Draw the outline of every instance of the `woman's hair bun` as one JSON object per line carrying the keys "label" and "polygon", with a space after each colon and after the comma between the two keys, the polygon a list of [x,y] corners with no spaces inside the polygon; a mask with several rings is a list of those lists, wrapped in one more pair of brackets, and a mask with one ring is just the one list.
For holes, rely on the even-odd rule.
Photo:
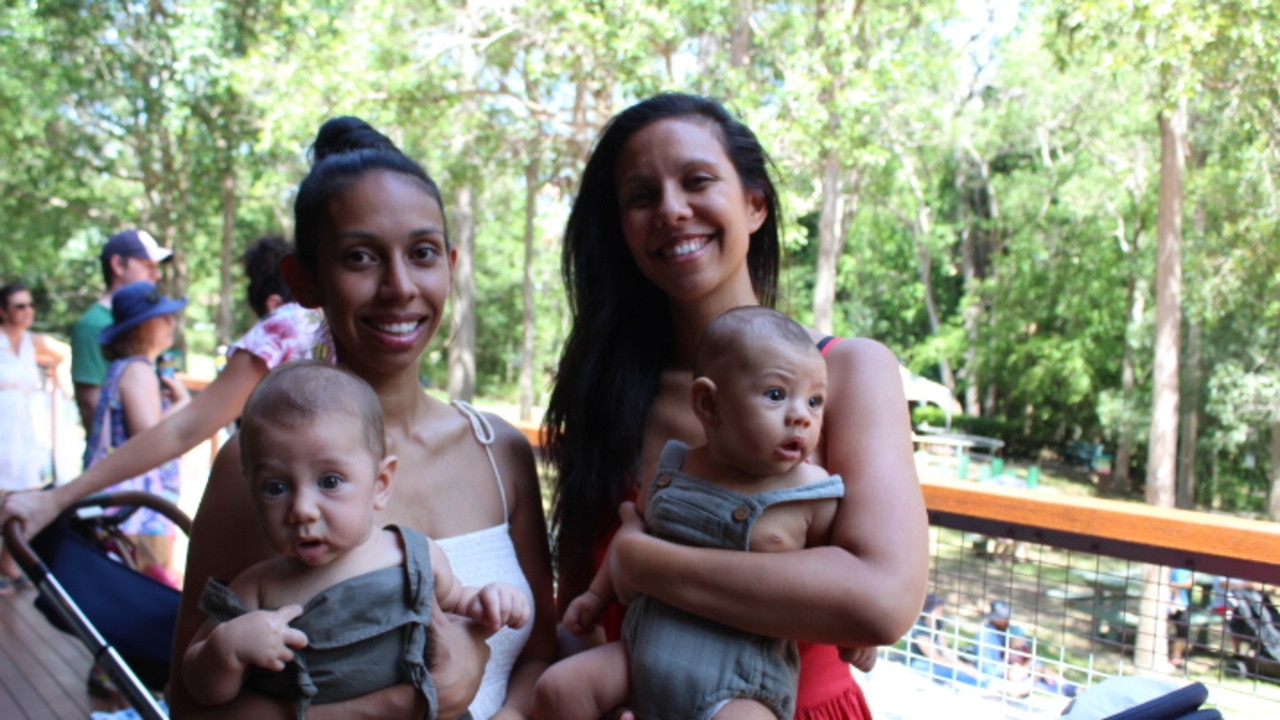
{"label": "woman's hair bun", "polygon": [[339,116],[326,121],[320,128],[312,148],[312,163],[318,163],[331,156],[355,151],[375,149],[400,152],[394,143],[387,137],[375,129],[362,119],[352,116]]}

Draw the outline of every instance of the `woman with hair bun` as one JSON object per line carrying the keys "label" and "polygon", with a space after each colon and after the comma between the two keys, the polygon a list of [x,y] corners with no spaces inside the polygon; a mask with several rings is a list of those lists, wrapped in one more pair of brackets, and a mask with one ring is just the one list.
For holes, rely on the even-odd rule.
{"label": "woman with hair bun", "polygon": [[[431,669],[440,700],[434,716],[454,719],[469,710],[474,719],[529,717],[534,683],[555,652],[554,611],[545,525],[533,453],[525,437],[504,421],[460,403],[442,403],[423,392],[417,375],[420,359],[444,319],[456,249],[449,243],[441,191],[418,163],[406,156],[386,137],[358,118],[340,117],[324,122],[314,142],[312,167],[297,193],[295,252],[283,262],[287,280],[300,304],[323,310],[335,360],[371,384],[382,406],[388,451],[398,457],[401,470],[392,501],[378,514],[379,525],[405,525],[433,538],[444,549],[458,578],[468,586],[507,581],[529,596],[535,619],[521,630],[504,629],[484,644],[480,625],[431,612],[431,626],[439,652]],[[234,437],[218,456],[194,525],[175,647],[183,649],[204,620],[195,603],[208,577],[228,579],[272,554],[258,533],[243,532],[243,522],[254,512],[240,468],[239,443]],[[407,683],[351,701],[311,707],[308,717],[423,717],[427,700]],[[207,709],[195,705],[174,671],[170,696],[175,715],[186,717],[289,717],[292,706],[245,692],[230,704]]]}

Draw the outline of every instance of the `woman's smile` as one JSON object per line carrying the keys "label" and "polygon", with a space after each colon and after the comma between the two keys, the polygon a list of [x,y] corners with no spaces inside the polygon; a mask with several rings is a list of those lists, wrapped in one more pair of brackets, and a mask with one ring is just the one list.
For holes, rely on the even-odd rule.
{"label": "woman's smile", "polygon": [[332,252],[337,261],[326,271],[324,306],[340,357],[351,356],[356,347],[366,345],[380,352],[350,362],[394,361],[378,371],[378,375],[403,369],[416,373],[416,356],[429,341],[440,322],[449,291],[451,255],[443,234],[444,220],[438,204],[420,184],[396,173],[374,172],[361,177],[331,209],[336,247]]}
{"label": "woman's smile", "polygon": [[689,256],[706,248],[712,241],[712,235],[700,235],[681,239],[660,249],[657,253],[662,257],[668,259],[677,259]]}
{"label": "woman's smile", "polygon": [[616,174],[623,235],[641,272],[671,298],[686,300],[722,295],[730,306],[748,302],[755,297],[745,267],[751,233],[759,228],[767,214],[760,194],[747,192],[714,130],[699,119],[675,118],[658,121],[636,132],[620,152]]}
{"label": "woman's smile", "polygon": [[381,342],[394,346],[412,347],[419,338],[427,329],[428,323],[425,315],[416,315],[408,317],[401,315],[393,317],[382,316],[364,320],[363,324],[378,334]]}

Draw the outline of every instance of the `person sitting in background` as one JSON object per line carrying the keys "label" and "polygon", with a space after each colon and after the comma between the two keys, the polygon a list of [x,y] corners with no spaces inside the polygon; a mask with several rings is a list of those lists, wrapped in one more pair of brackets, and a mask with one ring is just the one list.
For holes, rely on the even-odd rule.
{"label": "person sitting in background", "polygon": [[928,674],[939,680],[955,682],[966,685],[985,688],[999,682],[997,678],[983,675],[976,666],[960,657],[949,645],[946,633],[946,605],[944,597],[934,594],[927,594],[920,618],[909,634],[909,664],[912,669]]}
{"label": "person sitting in background", "polygon": [[1004,679],[1015,692],[1010,693],[1019,696],[1025,696],[1033,688],[1043,692],[1072,697],[1080,690],[1075,684],[1067,682],[1059,673],[1035,659],[1033,649],[1025,631],[1011,624],[1012,609],[1007,601],[997,600],[992,602],[981,626],[977,640],[978,667],[985,676]]}
{"label": "person sitting in background", "polygon": [[320,339],[321,311],[306,309],[296,303],[280,271],[280,259],[292,251],[292,246],[277,235],[259,239],[243,254],[244,272],[249,281],[247,292],[249,303],[260,320],[230,348],[228,362],[220,374],[186,406],[170,414],[125,443],[74,480],[47,492],[11,495],[0,508],[0,523],[14,516],[23,519],[28,536],[32,536],[74,502],[181,456],[237,419],[250,392],[269,370],[289,361],[311,357]]}
{"label": "person sitting in background", "polygon": [[1223,615],[1227,623],[1227,635],[1230,639],[1232,655],[1240,655],[1242,642],[1256,639],[1259,635],[1249,618],[1262,619],[1265,607],[1269,602],[1266,596],[1267,586],[1260,582],[1223,576],[1216,576],[1211,591],[1211,612]]}

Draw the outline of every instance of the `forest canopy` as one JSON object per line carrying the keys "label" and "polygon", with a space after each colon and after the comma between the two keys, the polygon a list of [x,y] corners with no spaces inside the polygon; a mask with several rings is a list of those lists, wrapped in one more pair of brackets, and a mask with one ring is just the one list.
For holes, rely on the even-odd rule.
{"label": "forest canopy", "polygon": [[[143,226],[176,253],[164,279],[170,291],[191,297],[185,324],[190,351],[211,353],[250,323],[235,258],[257,236],[290,232],[292,193],[306,169],[308,144],[324,118],[346,113],[366,118],[425,164],[444,190],[455,242],[462,248],[452,334],[424,363],[423,375],[455,394],[509,397],[536,418],[564,339],[566,307],[559,272],[559,233],[597,130],[616,110],[659,90],[680,90],[717,96],[754,128],[772,155],[784,190],[785,311],[827,332],[874,337],[888,344],[911,370],[949,385],[963,404],[967,427],[1004,438],[1012,451],[1030,455],[1076,440],[1103,443],[1132,474],[1115,491],[1142,485],[1158,395],[1158,321],[1173,322],[1179,504],[1279,514],[1280,505],[1280,322],[1280,12],[1276,3],[1226,2],[1013,1],[685,0],[491,2],[116,0],[16,0],[0,5],[0,207],[7,229],[0,276],[31,283],[41,308],[39,329],[62,335],[101,291],[96,255],[106,236],[123,227]],[[1177,315],[1158,316],[1158,248],[1177,221]],[[1176,159],[1180,187],[1162,191]]]}

